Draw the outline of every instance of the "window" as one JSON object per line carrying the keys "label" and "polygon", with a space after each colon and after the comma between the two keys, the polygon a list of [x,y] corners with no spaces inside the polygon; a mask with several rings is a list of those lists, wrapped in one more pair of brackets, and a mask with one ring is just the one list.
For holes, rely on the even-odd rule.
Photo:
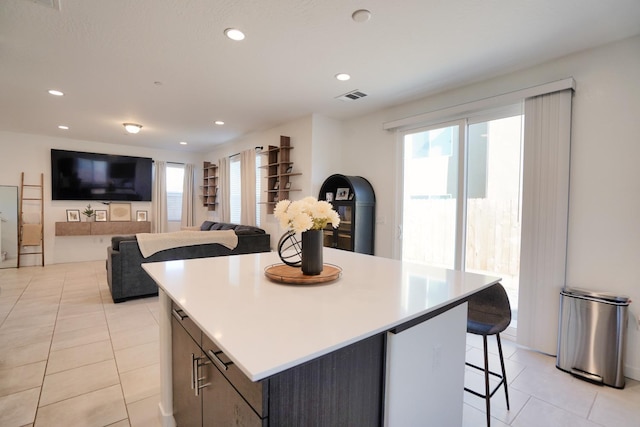
{"label": "window", "polygon": [[179,222],[181,221],[182,207],[182,202],[184,175],[184,165],[178,164],[167,164],[166,172],[167,204],[167,211],[168,221],[174,221]]}
{"label": "window", "polygon": [[237,155],[230,158],[230,171],[229,175],[230,199],[230,222],[238,224],[241,222],[241,157]]}

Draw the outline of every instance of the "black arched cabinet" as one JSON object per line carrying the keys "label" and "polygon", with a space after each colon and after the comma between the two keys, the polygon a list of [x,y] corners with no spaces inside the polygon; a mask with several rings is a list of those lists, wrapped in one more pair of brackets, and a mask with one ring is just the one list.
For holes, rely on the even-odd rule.
{"label": "black arched cabinet", "polygon": [[347,176],[339,174],[334,174],[327,178],[321,187],[318,199],[329,201],[340,216],[341,221],[339,227],[335,230],[330,223],[324,230],[324,246],[373,255],[374,251],[375,217],[375,195],[372,186],[365,178],[357,176]]}

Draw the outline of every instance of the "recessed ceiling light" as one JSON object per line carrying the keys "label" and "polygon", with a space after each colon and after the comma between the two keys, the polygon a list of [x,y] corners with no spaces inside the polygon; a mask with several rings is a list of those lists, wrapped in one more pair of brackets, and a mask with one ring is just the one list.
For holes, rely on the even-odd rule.
{"label": "recessed ceiling light", "polygon": [[335,75],[335,78],[341,81],[346,81],[350,79],[352,77],[348,74],[344,73],[340,73]]}
{"label": "recessed ceiling light", "polygon": [[225,122],[220,120],[216,120],[218,121],[213,122],[217,125],[221,126],[225,124]]}
{"label": "recessed ceiling light", "polygon": [[69,128],[69,126],[63,125],[59,125],[58,128],[64,130],[68,130]]}
{"label": "recessed ceiling light", "polygon": [[56,90],[52,90],[54,89],[50,90],[49,89],[48,93],[55,96],[63,96],[64,94],[63,92]]}
{"label": "recessed ceiling light", "polygon": [[181,145],[185,145],[189,144],[185,141],[182,141],[178,143]]}
{"label": "recessed ceiling light", "polygon": [[123,127],[124,126],[126,131],[131,134],[135,134],[139,133],[142,128],[142,125],[133,123],[123,123]]}
{"label": "recessed ceiling light", "polygon": [[224,33],[228,38],[236,41],[240,41],[244,39],[245,37],[244,33],[241,31],[237,29],[231,28],[227,28],[229,29],[225,29]]}

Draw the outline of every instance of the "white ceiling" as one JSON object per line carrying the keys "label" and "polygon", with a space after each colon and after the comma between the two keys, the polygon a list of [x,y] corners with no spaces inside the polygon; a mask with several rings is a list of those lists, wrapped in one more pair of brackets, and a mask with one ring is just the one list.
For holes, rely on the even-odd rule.
{"label": "white ceiling", "polygon": [[[266,129],[314,112],[341,120],[436,92],[526,67],[584,49],[640,33],[640,0],[186,0],[1,0],[0,5],[0,130],[177,150],[206,151],[249,132]],[[222,33],[228,26],[242,29],[248,37],[242,42],[229,41]],[[334,98],[357,88],[369,96],[349,103]],[[369,22],[357,23],[351,19],[352,12],[365,7],[373,13]],[[136,122],[145,126],[139,135],[125,135],[122,122]],[[351,81],[339,82],[333,76],[341,71],[352,75]],[[47,95],[48,88],[66,92],[62,98]],[[66,132],[57,128],[61,123],[71,127]],[[212,123],[219,119],[227,123],[221,127]],[[177,144],[187,140],[186,148]]]}

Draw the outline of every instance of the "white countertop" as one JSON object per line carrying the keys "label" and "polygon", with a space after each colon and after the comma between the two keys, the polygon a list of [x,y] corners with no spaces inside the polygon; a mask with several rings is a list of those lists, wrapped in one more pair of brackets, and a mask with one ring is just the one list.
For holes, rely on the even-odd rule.
{"label": "white countertop", "polygon": [[158,284],[252,381],[257,381],[399,325],[463,298],[484,287],[499,282],[499,278],[412,264],[384,258],[325,248],[324,262],[340,266],[343,270],[342,277],[334,282],[318,285],[288,285],[272,282],[263,275],[266,266],[281,263],[276,252],[142,264],[144,268]]}

